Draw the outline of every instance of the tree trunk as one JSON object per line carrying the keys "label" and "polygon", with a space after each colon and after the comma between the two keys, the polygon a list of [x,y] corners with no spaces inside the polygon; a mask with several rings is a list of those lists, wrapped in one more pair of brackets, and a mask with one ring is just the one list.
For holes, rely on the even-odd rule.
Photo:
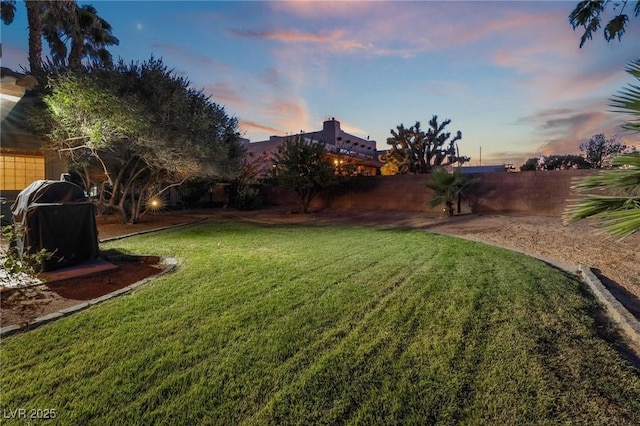
{"label": "tree trunk", "polygon": [[452,217],[454,214],[453,202],[450,200],[449,200],[445,203],[447,211],[447,216]]}
{"label": "tree trunk", "polygon": [[25,0],[27,12],[29,46],[28,59],[31,73],[35,73],[42,70],[42,37],[43,27],[42,18],[43,4],[41,1]]}

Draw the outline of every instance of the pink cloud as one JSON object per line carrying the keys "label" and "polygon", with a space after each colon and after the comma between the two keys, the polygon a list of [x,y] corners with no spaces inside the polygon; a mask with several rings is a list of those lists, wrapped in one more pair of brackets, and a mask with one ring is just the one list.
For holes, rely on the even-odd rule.
{"label": "pink cloud", "polygon": [[297,133],[302,129],[307,129],[312,127],[309,124],[309,114],[304,102],[300,101],[289,100],[274,98],[269,104],[267,108],[267,114],[272,117],[279,127],[286,130],[287,133]]}
{"label": "pink cloud", "polygon": [[282,131],[273,127],[265,125],[260,124],[253,121],[247,120],[240,120],[239,123],[240,128],[244,131],[250,131],[265,132],[272,135],[277,135],[282,133]]}
{"label": "pink cloud", "polygon": [[[484,3],[462,2],[275,2],[270,5],[280,13],[290,15],[292,19],[319,21],[340,29],[333,31],[335,44],[326,45],[326,49],[347,52],[364,51],[377,55],[411,57],[423,52],[468,45],[492,37],[499,37],[507,34],[512,37],[515,28],[520,32],[525,28],[537,31],[539,36],[540,28],[547,28],[559,19],[557,14],[549,13],[533,13],[529,10],[510,11],[506,8],[489,7]],[[352,25],[355,20],[366,23],[365,25]],[[420,33],[416,32],[416,28],[421,28]]]}
{"label": "pink cloud", "polygon": [[326,41],[339,39],[342,35],[342,31],[338,30],[335,30],[328,33],[317,33],[303,32],[296,30],[265,30],[261,31],[247,30],[240,30],[230,29],[225,31],[231,35],[236,37],[245,38],[265,40],[274,40],[282,42],[326,42]]}
{"label": "pink cloud", "polygon": [[246,101],[235,89],[235,88],[225,83],[218,82],[206,85],[204,89],[205,93],[211,96],[214,102],[239,107],[246,105]]}

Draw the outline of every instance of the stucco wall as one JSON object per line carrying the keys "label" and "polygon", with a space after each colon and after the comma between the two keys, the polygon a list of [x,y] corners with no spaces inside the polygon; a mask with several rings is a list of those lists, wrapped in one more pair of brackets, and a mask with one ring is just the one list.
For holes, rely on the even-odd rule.
{"label": "stucco wall", "polygon": [[[592,174],[594,170],[567,170],[563,171],[534,171],[518,173],[491,173],[472,175],[478,178],[479,182],[462,204],[463,212],[486,213],[510,213],[531,215],[560,216],[565,208],[567,198],[571,197],[571,189],[572,179]],[[432,208],[426,203],[433,193],[426,187],[427,175],[398,175],[392,176],[358,177],[343,185],[326,190],[312,201],[310,209],[341,209],[384,210],[418,212],[442,212],[442,206]],[[294,209],[299,205],[295,193],[287,189],[278,187],[267,187],[264,192],[265,202],[271,205],[289,206]]]}

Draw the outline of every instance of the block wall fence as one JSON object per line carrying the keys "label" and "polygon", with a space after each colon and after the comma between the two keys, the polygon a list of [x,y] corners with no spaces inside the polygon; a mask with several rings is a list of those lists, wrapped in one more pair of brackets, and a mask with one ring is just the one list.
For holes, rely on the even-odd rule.
{"label": "block wall fence", "polygon": [[[492,173],[464,175],[470,177],[477,177],[479,181],[462,203],[462,212],[470,212],[482,214],[515,214],[545,216],[561,216],[569,198],[573,198],[575,194],[570,188],[574,179],[597,173],[593,170],[560,170],[556,171],[532,171],[516,173]],[[330,188],[318,195],[311,203],[310,210],[376,210],[442,213],[443,206],[432,208],[427,202],[434,192],[425,186],[429,175],[397,175],[387,176],[357,177],[339,186]],[[299,208],[299,202],[295,193],[287,188],[266,185],[263,189],[263,200],[266,205],[283,206],[294,209]]]}

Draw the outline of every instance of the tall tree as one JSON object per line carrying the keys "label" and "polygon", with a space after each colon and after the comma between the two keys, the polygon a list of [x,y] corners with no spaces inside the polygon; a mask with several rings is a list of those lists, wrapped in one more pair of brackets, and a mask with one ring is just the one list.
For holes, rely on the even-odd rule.
{"label": "tall tree", "polygon": [[45,33],[45,21],[70,22],[70,25],[77,26],[77,19],[75,11],[77,7],[75,0],[25,0],[29,33],[29,65],[32,73],[38,73],[43,69],[42,58],[42,38]]}
{"label": "tall tree", "polygon": [[616,38],[620,41],[622,36],[625,32],[629,19],[629,15],[625,12],[629,12],[635,17],[640,16],[640,2],[635,0],[585,0],[579,2],[569,16],[569,21],[574,30],[578,27],[584,27],[584,32],[580,40],[580,49],[589,40],[593,39],[593,34],[597,32],[601,26],[601,17],[608,10],[612,11],[615,15],[606,25],[603,32],[605,40],[610,41]]}
{"label": "tall tree", "polygon": [[[58,66],[68,65],[73,68],[80,68],[82,59],[88,57],[104,64],[111,65],[112,59],[106,47],[119,44],[119,40],[112,34],[112,27],[107,21],[98,16],[96,9],[89,5],[78,6],[75,0],[25,0],[27,14],[29,45],[28,59],[31,72],[37,73],[43,70],[42,55],[42,38],[44,37],[48,44],[54,64]],[[16,11],[15,0],[1,0],[1,19],[6,24],[12,24]]]}
{"label": "tall tree", "polygon": [[[590,192],[579,198],[570,202],[564,214],[564,219],[567,223],[589,217],[594,217],[602,220],[605,229],[614,235],[622,238],[640,230],[640,153],[622,155],[614,158],[613,165],[622,167],[618,170],[602,171],[599,175],[586,177],[575,185],[574,189],[579,193]],[[636,132],[640,132],[640,86],[630,84],[612,99],[612,105],[621,112],[631,114],[631,119],[622,128]],[[640,58],[630,63],[627,70],[630,74],[640,81]],[[595,191],[603,191],[604,193],[592,193]]]}
{"label": "tall tree", "polygon": [[193,177],[222,178],[231,179],[238,173],[243,152],[238,140],[237,120],[226,115],[223,108],[214,103],[200,91],[191,88],[189,81],[166,68],[161,60],[152,59],[141,63],[126,64],[121,61],[112,67],[90,67],[80,74],[69,70],[50,77],[51,93],[43,98],[48,108],[40,114],[34,114],[39,132],[49,139],[52,147],[62,153],[67,153],[83,174],[86,184],[100,188],[99,201],[106,208],[118,211],[124,220],[134,223],[144,214],[143,208],[147,200]]}
{"label": "tall tree", "polygon": [[451,133],[444,130],[452,120],[448,119],[440,123],[436,114],[428,122],[429,126],[426,132],[421,129],[420,121],[413,126],[407,128],[402,124],[391,130],[392,137],[387,139],[387,144],[391,145],[391,149],[384,155],[380,157],[383,162],[397,164],[399,173],[429,173],[433,167],[452,164],[456,162],[460,165],[470,159],[460,156],[457,147],[457,141],[463,137],[459,130],[450,141]]}
{"label": "tall tree", "polygon": [[79,7],[75,5],[72,18],[61,20],[53,14],[47,14],[43,27],[44,36],[50,46],[54,63],[59,66],[67,65],[72,68],[79,69],[82,65],[82,59],[86,57],[108,66],[112,64],[112,58],[106,47],[120,44],[119,40],[113,35],[111,25],[97,14],[97,10],[92,5],[84,5]]}
{"label": "tall tree", "polygon": [[604,167],[610,162],[612,158],[621,153],[627,148],[625,144],[621,143],[617,137],[613,137],[607,140],[604,134],[598,134],[591,137],[589,141],[585,142],[580,145],[580,150],[585,153],[585,157],[591,168],[595,168],[599,169]]}
{"label": "tall tree", "polygon": [[283,186],[293,189],[300,198],[303,213],[308,213],[311,201],[325,188],[334,182],[334,169],[323,142],[305,140],[301,135],[294,137],[287,138],[284,143],[279,146],[277,151],[272,158],[274,178]]}

